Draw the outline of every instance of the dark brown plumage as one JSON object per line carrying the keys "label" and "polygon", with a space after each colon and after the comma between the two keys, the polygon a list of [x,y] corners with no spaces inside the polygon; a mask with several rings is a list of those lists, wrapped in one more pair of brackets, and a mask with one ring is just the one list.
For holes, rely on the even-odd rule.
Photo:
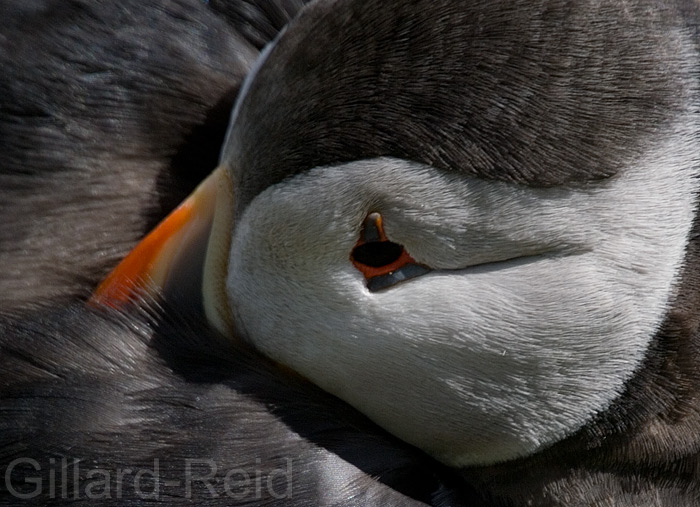
{"label": "dark brown plumage", "polygon": [[[85,307],[82,300],[108,270],[216,164],[236,92],[261,49],[298,12],[301,1],[126,1],[118,2],[38,1],[0,5],[0,286],[0,505],[17,505],[18,493],[31,495],[41,478],[40,495],[27,501],[56,505],[132,505],[155,498],[166,504],[231,505],[225,474],[233,470],[263,477],[259,491],[238,482],[235,500],[260,505],[407,505],[412,501],[435,505],[696,505],[700,503],[700,415],[699,395],[700,252],[697,219],[689,242],[678,295],[642,365],[619,400],[578,433],[535,456],[487,467],[451,470],[386,434],[348,406],[241,345],[227,343],[190,308],[147,300],[118,314]],[[698,86],[698,5],[690,0],[613,2],[393,2],[322,1],[302,14],[270,56],[240,114],[246,127],[231,134],[239,150],[241,208],[268,186],[314,166],[378,155],[394,155],[481,177],[538,186],[611,177],[667,126],[686,97],[683,83]],[[118,496],[117,470],[154,470],[156,459],[161,482],[127,473]],[[60,481],[63,459],[70,471],[65,489]]]}

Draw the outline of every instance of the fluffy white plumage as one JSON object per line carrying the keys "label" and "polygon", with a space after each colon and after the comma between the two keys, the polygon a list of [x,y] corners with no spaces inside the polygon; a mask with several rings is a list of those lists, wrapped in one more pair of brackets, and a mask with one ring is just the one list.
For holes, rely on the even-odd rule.
{"label": "fluffy white plumage", "polygon": [[[258,348],[356,407],[389,431],[452,466],[483,465],[528,455],[575,432],[618,397],[640,362],[668,306],[683,256],[694,208],[696,186],[691,132],[698,130],[693,119],[648,150],[649,157],[610,179],[575,187],[535,188],[463,177],[404,160],[380,158],[315,169],[268,188],[254,199],[234,228],[227,287],[236,326]],[[372,294],[349,258],[366,214],[381,211],[388,239],[404,246],[417,261],[435,268],[430,274]]]}

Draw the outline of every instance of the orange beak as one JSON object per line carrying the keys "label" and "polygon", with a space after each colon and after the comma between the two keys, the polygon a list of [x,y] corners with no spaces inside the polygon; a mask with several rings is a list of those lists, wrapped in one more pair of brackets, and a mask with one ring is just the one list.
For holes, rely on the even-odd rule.
{"label": "orange beak", "polygon": [[225,285],[232,226],[233,203],[231,182],[227,172],[223,167],[219,167],[184,201],[133,249],[97,288],[90,299],[90,304],[119,308],[145,295],[159,295],[176,292],[174,297],[196,299],[200,302],[209,321],[222,332],[231,335],[232,325],[226,296]]}

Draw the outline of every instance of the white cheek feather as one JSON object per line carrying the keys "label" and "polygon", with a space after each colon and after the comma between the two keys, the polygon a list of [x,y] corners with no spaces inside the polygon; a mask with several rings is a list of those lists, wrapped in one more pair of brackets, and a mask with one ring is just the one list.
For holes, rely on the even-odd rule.
{"label": "white cheek feather", "polygon": [[[262,352],[296,370],[326,390],[347,401],[389,431],[448,464],[458,466],[493,463],[533,453],[577,431],[620,395],[641,361],[667,309],[682,261],[696,202],[695,125],[688,131],[677,130],[614,178],[575,188],[534,189],[505,183],[464,178],[412,162],[387,158],[357,161],[340,166],[317,168],[265,190],[250,204],[234,232],[227,288],[237,326]],[[432,273],[372,294],[348,258],[369,211],[381,211],[389,239],[403,245],[414,258],[437,269]]]}

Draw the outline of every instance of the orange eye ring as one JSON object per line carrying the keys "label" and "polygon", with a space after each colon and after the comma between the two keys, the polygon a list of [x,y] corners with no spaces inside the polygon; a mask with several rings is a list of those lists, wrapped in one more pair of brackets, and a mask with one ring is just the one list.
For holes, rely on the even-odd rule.
{"label": "orange eye ring", "polygon": [[390,241],[385,234],[381,215],[377,212],[372,212],[365,219],[360,237],[351,253],[350,259],[354,267],[363,274],[367,282],[367,286],[370,291],[375,291],[387,288],[397,283],[429,272],[430,268],[418,264],[402,245]]}

